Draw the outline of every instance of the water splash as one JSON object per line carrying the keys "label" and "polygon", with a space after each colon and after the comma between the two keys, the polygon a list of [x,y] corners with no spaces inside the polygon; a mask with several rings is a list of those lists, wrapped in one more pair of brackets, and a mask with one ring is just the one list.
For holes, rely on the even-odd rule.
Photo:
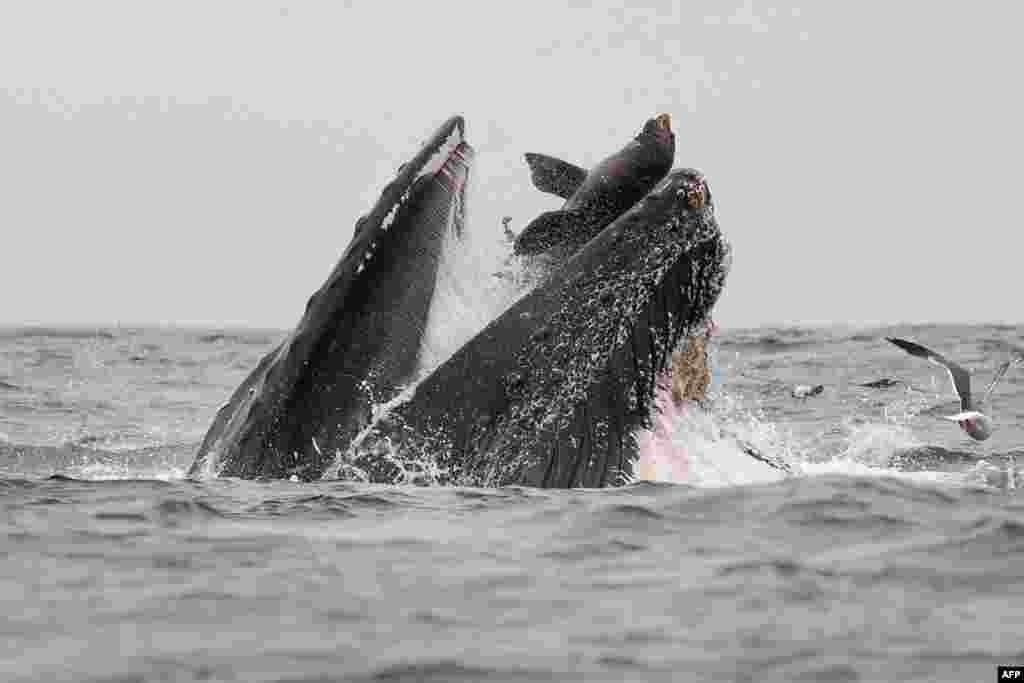
{"label": "water splash", "polygon": [[639,432],[637,437],[641,452],[636,468],[636,479],[671,482],[703,487],[715,487],[773,482],[799,470],[799,448],[792,436],[746,407],[741,399],[719,392],[709,400],[706,410],[693,401],[678,405],[672,400],[669,387],[663,382],[656,393],[656,411],[652,429]]}
{"label": "water splash", "polygon": [[859,421],[853,418],[846,418],[842,425],[846,447],[831,460],[838,461],[846,461],[876,468],[889,468],[893,455],[901,450],[923,446],[906,423],[895,421],[879,423]]}
{"label": "water splash", "polygon": [[[386,483],[396,485],[437,485],[447,480],[448,472],[439,466],[433,453],[409,452],[393,442],[389,436],[380,437],[376,428],[384,421],[392,419],[392,412],[399,406],[411,399],[422,377],[409,384],[389,401],[373,404],[370,423],[357,434],[345,451],[335,450],[332,463],[325,469],[321,479],[362,482]],[[320,455],[324,456],[314,439],[314,447]]]}
{"label": "water splash", "polygon": [[419,355],[418,379],[424,377],[446,360],[457,350],[528,291],[520,282],[520,278],[502,277],[495,273],[521,268],[516,259],[504,264],[502,258],[509,247],[499,248],[499,234],[477,234],[469,230],[462,240],[451,240],[447,242],[438,267],[436,286]]}

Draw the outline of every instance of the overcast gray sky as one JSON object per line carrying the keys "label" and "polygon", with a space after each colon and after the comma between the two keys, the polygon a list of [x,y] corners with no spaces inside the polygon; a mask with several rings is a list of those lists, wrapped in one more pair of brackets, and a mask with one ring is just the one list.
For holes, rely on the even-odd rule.
{"label": "overcast gray sky", "polygon": [[715,193],[721,224],[734,245],[734,266],[716,316],[726,327],[832,322],[1021,321],[1017,200],[1021,193],[1020,11],[1010,2],[820,2],[788,5],[759,2],[585,2],[243,2],[5,3],[0,10],[0,292],[0,323],[165,322],[291,327],[346,245],[356,218],[368,208],[397,167],[440,122],[455,112],[467,116],[469,139],[478,151],[471,214],[476,233],[510,213],[519,225],[560,202],[531,188],[521,153],[540,150],[588,166],[622,146],[655,112],[670,111],[677,136],[676,164],[703,168]]}

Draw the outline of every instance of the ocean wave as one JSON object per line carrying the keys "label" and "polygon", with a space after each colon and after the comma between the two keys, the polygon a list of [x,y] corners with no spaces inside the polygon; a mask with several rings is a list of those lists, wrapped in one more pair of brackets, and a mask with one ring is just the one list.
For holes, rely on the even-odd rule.
{"label": "ocean wave", "polygon": [[966,465],[975,465],[982,460],[1006,460],[1019,457],[1024,458],[1024,450],[1010,450],[1002,452],[993,452],[986,454],[983,459],[974,451],[953,449],[937,445],[922,445],[897,449],[893,452],[890,459],[890,466],[907,471],[914,471],[960,469]]}
{"label": "ocean wave", "polygon": [[273,343],[278,335],[264,331],[246,331],[244,332],[217,332],[200,334],[195,340],[204,344],[235,344],[267,346]]}
{"label": "ocean wave", "polygon": [[47,338],[76,340],[89,339],[113,339],[118,335],[109,329],[103,328],[79,327],[22,327],[16,328],[0,329],[0,338],[26,339],[31,338]]}
{"label": "ocean wave", "polygon": [[814,346],[831,341],[831,334],[826,330],[821,330],[810,328],[786,328],[776,329],[763,329],[734,331],[726,332],[718,337],[718,343],[723,347],[753,350],[769,353]]}

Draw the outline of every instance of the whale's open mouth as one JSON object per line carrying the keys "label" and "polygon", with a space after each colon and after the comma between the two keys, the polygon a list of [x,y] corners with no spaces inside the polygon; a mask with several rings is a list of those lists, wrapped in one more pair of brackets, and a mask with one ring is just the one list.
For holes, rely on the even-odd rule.
{"label": "whale's open mouth", "polygon": [[[189,472],[234,476],[315,479],[350,465],[375,482],[395,481],[394,463],[421,460],[436,464],[436,481],[477,485],[523,484],[549,487],[604,486],[629,480],[637,456],[635,433],[650,424],[658,377],[669,370],[671,354],[685,338],[704,329],[728,271],[729,247],[718,227],[712,198],[702,173],[692,169],[675,169],[634,205],[627,206],[537,286],[435,368],[383,417],[373,415],[373,407],[390,402],[415,375],[445,245],[462,232],[464,195],[473,151],[464,139],[462,118],[449,119],[384,189],[372,210],[358,222],[353,240],[323,286],[310,299],[300,323],[278,348],[266,356],[218,413]],[[661,132],[669,126],[667,114],[656,124]]]}

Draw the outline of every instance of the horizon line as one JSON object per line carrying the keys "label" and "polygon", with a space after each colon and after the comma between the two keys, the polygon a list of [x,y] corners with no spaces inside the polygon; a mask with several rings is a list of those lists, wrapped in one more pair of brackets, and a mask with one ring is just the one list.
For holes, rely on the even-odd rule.
{"label": "horizon line", "polygon": [[[0,321],[0,330],[25,330],[44,329],[67,330],[95,329],[99,330],[122,329],[153,329],[170,328],[208,330],[241,330],[255,332],[289,332],[296,326],[262,325],[236,320],[217,321],[205,320],[154,320],[148,321],[67,321],[63,322],[45,321],[17,322]],[[929,320],[876,321],[831,321],[809,320],[805,321],[777,321],[752,324],[738,324],[718,323],[719,329],[737,331],[760,329],[812,329],[846,327],[864,329],[879,328],[956,326],[979,327],[1013,327],[1024,326],[1024,321],[1019,322],[1003,320],[979,321]]]}

